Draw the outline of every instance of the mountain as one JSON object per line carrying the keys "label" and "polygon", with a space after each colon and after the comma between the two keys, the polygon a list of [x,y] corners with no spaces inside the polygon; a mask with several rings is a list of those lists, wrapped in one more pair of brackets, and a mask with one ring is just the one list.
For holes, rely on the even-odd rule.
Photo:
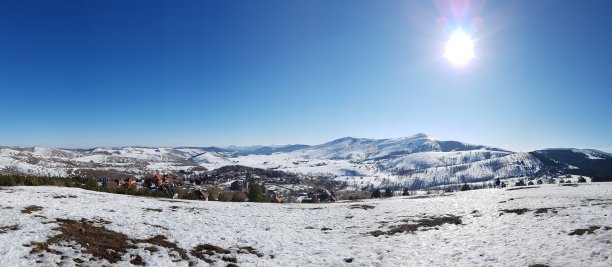
{"label": "mountain", "polygon": [[297,173],[342,181],[353,187],[373,186],[418,187],[484,181],[496,178],[508,178],[524,176],[534,177],[547,173],[569,173],[589,176],[601,180],[609,180],[612,175],[612,156],[597,150],[557,149],[538,150],[529,153],[515,152],[493,147],[465,143],[457,141],[439,140],[429,135],[420,133],[409,137],[381,139],[346,137],[313,146],[304,145],[229,147],[190,147],[162,148],[144,147],[100,148],[74,150],[37,147],[0,147],[0,173],[14,173],[49,176],[70,176],[74,175],[104,177],[142,176],[156,171],[171,173],[211,170],[230,165],[239,165]]}
{"label": "mountain", "polygon": [[590,149],[555,148],[551,149],[538,150],[530,153],[544,163],[545,167],[552,171],[559,171],[570,174],[581,175],[592,177],[596,181],[612,181],[612,156],[609,154],[601,151]]}

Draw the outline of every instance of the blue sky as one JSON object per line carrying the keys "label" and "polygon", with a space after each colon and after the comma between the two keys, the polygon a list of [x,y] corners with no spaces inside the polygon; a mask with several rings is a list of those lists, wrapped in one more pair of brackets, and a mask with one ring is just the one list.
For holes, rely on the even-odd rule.
{"label": "blue sky", "polygon": [[[467,10],[448,7],[467,7],[459,1],[265,1],[0,1],[0,145],[38,145],[62,147],[124,146],[129,145],[176,146],[320,143],[344,136],[384,138],[408,136],[422,131],[446,140],[457,140],[521,151],[550,147],[596,148],[612,152],[612,101],[612,18],[607,14],[612,5],[609,1],[471,1]],[[442,56],[445,43],[454,29],[459,27],[469,30],[476,42],[476,59],[463,67],[452,66]]]}

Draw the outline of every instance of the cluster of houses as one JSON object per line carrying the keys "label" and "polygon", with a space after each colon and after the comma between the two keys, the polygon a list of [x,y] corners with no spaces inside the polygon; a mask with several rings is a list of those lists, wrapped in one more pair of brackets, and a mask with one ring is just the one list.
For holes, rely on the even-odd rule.
{"label": "cluster of houses", "polygon": [[316,203],[322,201],[335,201],[336,197],[334,193],[323,189],[312,192],[297,192],[294,190],[287,189],[286,185],[299,185],[301,182],[299,177],[291,175],[270,177],[264,174],[253,171],[246,167],[244,168],[231,168],[212,171],[195,177],[186,175],[177,176],[158,172],[148,175],[140,179],[131,178],[119,179],[115,179],[103,178],[99,179],[99,186],[109,189],[126,189],[130,188],[139,189],[145,189],[151,192],[163,192],[173,196],[182,191],[194,192],[199,199],[205,200],[209,200],[209,194],[208,189],[214,187],[220,187],[224,190],[248,194],[249,184],[256,184],[260,185],[263,194],[274,203],[289,202],[307,202]]}

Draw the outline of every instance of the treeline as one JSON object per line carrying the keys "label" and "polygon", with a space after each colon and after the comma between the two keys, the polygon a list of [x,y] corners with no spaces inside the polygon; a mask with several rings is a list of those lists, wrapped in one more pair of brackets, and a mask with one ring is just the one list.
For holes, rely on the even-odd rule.
{"label": "treeline", "polygon": [[93,190],[98,188],[98,184],[96,180],[92,178],[72,177],[68,178],[50,177],[23,176],[19,175],[0,175],[0,186],[49,186],[72,187],[77,187],[85,189]]}
{"label": "treeline", "polygon": [[[153,192],[147,188],[138,189],[134,186],[127,188],[117,188],[111,189],[99,186],[97,180],[93,178],[73,177],[64,178],[56,177],[42,177],[14,175],[0,175],[0,187],[17,186],[47,186],[70,187],[74,187],[93,191],[109,193],[160,198],[172,198],[173,194],[159,190]],[[209,188],[210,199],[227,202],[243,202],[247,201],[254,202],[271,202],[267,195],[263,194],[263,189],[257,184],[251,184],[247,193],[228,191],[222,191],[218,188]],[[172,193],[176,193],[178,198],[193,200],[201,199],[194,190],[182,189],[177,189]]]}
{"label": "treeline", "polygon": [[[72,177],[63,178],[57,177],[42,177],[32,176],[10,175],[0,175],[0,186],[47,186],[70,187],[74,187],[94,191],[119,194],[123,194],[139,196],[145,196],[169,198],[173,197],[164,192],[151,192],[145,189],[136,189],[135,187],[110,189],[98,186],[98,182],[95,178]],[[184,194],[185,198],[190,199],[196,199],[195,194]]]}

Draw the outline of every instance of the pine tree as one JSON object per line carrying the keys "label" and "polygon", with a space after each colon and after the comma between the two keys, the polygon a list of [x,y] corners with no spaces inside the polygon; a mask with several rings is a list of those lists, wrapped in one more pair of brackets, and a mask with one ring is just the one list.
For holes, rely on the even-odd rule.
{"label": "pine tree", "polygon": [[374,198],[380,198],[382,195],[381,191],[379,190],[381,189],[376,188],[372,193],[371,197]]}
{"label": "pine tree", "polygon": [[248,198],[250,202],[264,202],[265,200],[261,186],[259,184],[253,183],[254,184],[250,184],[249,187]]}
{"label": "pine tree", "polygon": [[386,190],[385,188],[384,197],[393,197],[394,193],[393,192],[390,188],[387,188]]}

